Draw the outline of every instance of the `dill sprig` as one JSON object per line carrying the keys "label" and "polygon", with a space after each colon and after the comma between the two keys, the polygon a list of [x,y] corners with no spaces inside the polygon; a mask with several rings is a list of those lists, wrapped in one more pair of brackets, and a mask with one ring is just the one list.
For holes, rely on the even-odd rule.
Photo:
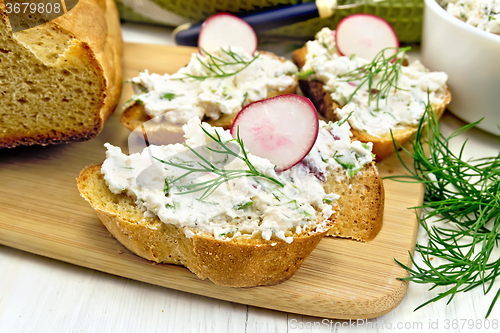
{"label": "dill sprig", "polygon": [[[480,121],[465,126],[454,132],[447,138],[442,135],[438,121],[428,104],[425,115],[420,122],[413,144],[413,153],[402,147],[404,152],[410,155],[414,161],[412,169],[404,164],[399,152],[397,153],[401,162],[411,174],[407,176],[392,176],[386,178],[404,182],[419,182],[425,184],[424,204],[414,209],[422,209],[422,215],[418,220],[429,236],[428,244],[417,244],[416,251],[421,254],[423,263],[418,265],[412,256],[413,269],[396,260],[397,263],[409,271],[410,276],[400,279],[422,284],[432,284],[431,290],[439,286],[449,286],[449,290],[441,292],[435,297],[420,305],[415,310],[449,296],[448,305],[457,293],[466,292],[481,285],[484,294],[490,292],[496,279],[500,274],[500,258],[492,256],[494,249],[498,247],[500,239],[500,156],[474,159],[463,161],[463,153],[466,143],[465,141],[457,155],[448,148],[450,140],[476,125]],[[488,317],[500,295],[500,287],[496,293],[486,315]],[[426,156],[425,145],[429,146],[430,155]],[[438,226],[442,221],[445,226]]]}
{"label": "dill sprig", "polygon": [[[232,51],[229,46],[227,50],[221,47],[221,51],[227,55],[233,60],[227,61],[222,59],[210,53],[203,49],[202,50],[205,55],[209,57],[206,63],[197,55],[196,56],[197,59],[203,67],[207,69],[208,73],[207,75],[195,75],[187,73],[182,73],[186,77],[176,78],[172,80],[182,80],[188,78],[202,81],[209,78],[223,78],[232,76],[237,74],[244,70],[254,62],[260,55],[258,52],[252,59],[248,61],[244,59],[238,54]],[[227,66],[236,66],[241,65],[241,67],[236,70],[228,71]]]}
{"label": "dill sprig", "polygon": [[378,53],[371,62],[339,76],[340,82],[349,82],[358,81],[360,83],[348,99],[346,103],[348,104],[365,83],[368,85],[368,94],[369,98],[368,103],[369,105],[375,95],[378,109],[380,99],[387,99],[392,89],[403,89],[397,87],[398,80],[406,53],[412,47],[397,48],[397,53],[387,57],[385,52],[396,49],[391,47],[385,48]]}
{"label": "dill sprig", "polygon": [[[207,198],[223,184],[233,179],[244,177],[259,177],[263,178],[283,188],[284,184],[272,177],[259,172],[250,161],[248,157],[238,129],[237,138],[225,142],[224,143],[216,129],[214,135],[210,134],[201,124],[200,126],[204,133],[218,144],[220,148],[217,149],[207,146],[207,149],[216,154],[222,154],[240,159],[245,162],[248,169],[240,170],[228,170],[219,168],[189,145],[184,142],[184,145],[197,157],[198,161],[185,161],[173,158],[167,161],[154,157],[158,161],[167,165],[186,170],[186,173],[172,180],[165,179],[164,192],[166,196],[174,184],[188,176],[194,173],[204,173],[209,172],[219,176],[207,181],[189,184],[176,184],[175,186],[182,191],[175,194],[181,195],[203,191],[203,193],[198,200],[203,200]],[[242,152],[243,156],[231,149],[227,144],[233,141],[237,143]]]}

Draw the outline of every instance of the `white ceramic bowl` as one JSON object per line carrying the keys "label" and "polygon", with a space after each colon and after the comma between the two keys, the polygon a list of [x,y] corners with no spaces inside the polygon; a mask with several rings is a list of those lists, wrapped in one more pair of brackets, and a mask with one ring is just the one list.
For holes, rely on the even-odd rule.
{"label": "white ceramic bowl", "polygon": [[443,71],[449,75],[448,85],[452,94],[452,100],[448,109],[460,118],[468,122],[474,122],[484,117],[485,118],[477,127],[496,135],[500,135],[500,36],[479,29],[462,21],[448,13],[434,0],[425,0],[422,40],[422,61],[425,66],[434,71]]}

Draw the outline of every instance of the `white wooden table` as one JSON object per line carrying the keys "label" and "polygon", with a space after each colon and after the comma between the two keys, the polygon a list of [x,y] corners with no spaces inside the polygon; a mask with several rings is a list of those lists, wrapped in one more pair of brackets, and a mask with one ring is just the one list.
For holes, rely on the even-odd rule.
{"label": "white wooden table", "polygon": [[[379,318],[355,321],[332,321],[328,319],[304,316],[267,310],[203,297],[151,285],[68,264],[17,250],[0,245],[0,332],[218,332],[389,332],[500,332],[500,300],[489,319],[483,318],[495,293],[484,296],[480,287],[465,294],[459,294],[451,304],[447,305],[445,299],[413,312],[417,306],[436,295],[438,291],[428,291],[428,286],[410,284],[406,298],[395,310]],[[495,156],[500,149],[500,139],[479,130],[474,129],[454,141],[453,147],[457,150],[467,136],[469,140],[466,157]],[[172,44],[169,29],[126,24],[122,26],[124,41],[163,44]],[[465,124],[447,112],[442,121],[442,130],[446,135]],[[419,241],[425,242],[425,236],[421,229]],[[493,289],[500,287],[500,280]]]}

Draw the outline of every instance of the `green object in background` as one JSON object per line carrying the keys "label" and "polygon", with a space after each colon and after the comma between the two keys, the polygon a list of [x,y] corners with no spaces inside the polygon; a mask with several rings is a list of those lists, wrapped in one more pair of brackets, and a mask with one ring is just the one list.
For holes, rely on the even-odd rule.
{"label": "green object in background", "polygon": [[[230,12],[236,14],[247,11],[271,9],[276,6],[293,4],[310,1],[284,0],[116,0],[121,18],[129,21],[151,23],[167,25],[174,27],[186,22],[200,22],[216,12]],[[357,13],[365,13],[377,15],[385,19],[393,26],[400,41],[407,43],[419,42],[421,38],[423,11],[423,0],[388,0],[376,2],[369,0],[338,0],[338,5],[360,4],[354,8],[336,10],[333,16],[324,19],[316,18],[269,31],[265,35],[292,36],[307,39],[313,38],[316,33],[323,27],[327,26],[334,30],[340,20],[349,15]]]}
{"label": "green object in background", "polygon": [[[136,12],[131,8],[124,5],[118,0],[116,0],[116,2],[119,13],[121,19],[134,22],[148,23],[155,24],[160,24],[162,23],[151,19],[144,15],[139,14]],[[145,0],[143,1],[147,1],[149,0]]]}
{"label": "green object in background", "polygon": [[280,35],[289,35],[299,37],[314,37],[315,33],[325,26],[335,29],[340,20],[349,15],[359,13],[364,13],[376,15],[388,21],[392,26],[401,42],[410,43],[419,42],[421,38],[423,11],[423,0],[391,0],[375,3],[369,0],[355,1],[338,1],[339,5],[345,4],[358,3],[363,4],[359,7],[349,9],[337,10],[332,17],[323,19],[317,18],[295,24],[271,31],[269,33]]}

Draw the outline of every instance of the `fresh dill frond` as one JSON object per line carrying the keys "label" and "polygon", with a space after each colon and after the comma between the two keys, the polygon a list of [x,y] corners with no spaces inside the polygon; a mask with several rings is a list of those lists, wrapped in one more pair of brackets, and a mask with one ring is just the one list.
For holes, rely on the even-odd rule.
{"label": "fresh dill frond", "polygon": [[336,123],[338,127],[339,126],[340,127],[342,125],[353,115],[354,111],[351,111],[347,116]]}
{"label": "fresh dill frond", "polygon": [[[214,135],[208,132],[204,127],[199,125],[205,134],[218,144],[220,148],[216,149],[207,146],[207,149],[213,153],[225,155],[240,159],[245,163],[248,169],[231,170],[220,168],[203,156],[193,148],[184,142],[184,144],[195,156],[196,160],[188,162],[174,158],[166,161],[153,156],[153,158],[164,164],[185,170],[186,172],[173,180],[165,179],[164,193],[167,196],[173,185],[182,191],[174,194],[180,195],[204,191],[198,200],[204,200],[217,190],[221,185],[233,179],[244,177],[258,177],[266,179],[280,187],[285,187],[279,180],[258,171],[250,161],[248,157],[242,140],[238,131],[237,138],[224,142],[216,130]],[[206,181],[187,184],[179,184],[178,181],[194,173],[208,173],[214,173],[217,177]],[[236,142],[241,150],[242,155],[234,151],[227,145],[230,142]]]}
{"label": "fresh dill frond", "polygon": [[[203,53],[208,57],[206,64],[197,54],[196,58],[204,68],[208,71],[208,75],[195,75],[187,73],[182,74],[186,77],[174,78],[171,80],[179,80],[190,79],[203,81],[203,80],[211,78],[223,78],[235,75],[243,71],[255,61],[261,55],[258,53],[250,60],[246,60],[238,54],[232,51],[229,46],[227,49],[221,48],[221,51],[230,57],[230,61],[224,60],[202,49]],[[238,66],[238,69],[228,69],[228,66],[234,66]]]}
{"label": "fresh dill frond", "polygon": [[[490,292],[500,274],[500,258],[493,253],[499,247],[500,235],[500,153],[495,157],[479,158],[465,161],[463,157],[466,141],[458,153],[452,152],[448,146],[451,139],[475,126],[479,121],[465,126],[452,133],[448,138],[441,133],[439,123],[429,103],[419,125],[412,145],[414,150],[401,149],[413,158],[413,167],[405,165],[397,149],[398,158],[411,175],[404,176],[391,176],[385,178],[403,182],[417,182],[425,184],[424,204],[414,209],[422,209],[422,215],[418,220],[429,237],[428,244],[417,244],[416,250],[422,257],[423,264],[418,264],[412,256],[413,269],[396,260],[398,264],[408,270],[411,276],[400,279],[422,284],[432,284],[430,290],[442,286],[450,286],[448,290],[441,292],[435,297],[420,305],[417,309],[446,297],[449,304],[457,293],[468,291],[477,287],[482,287],[484,295]],[[486,315],[488,317],[500,295],[500,287],[493,298]],[[426,144],[430,153],[426,154]]]}
{"label": "fresh dill frond", "polygon": [[[379,52],[371,62],[346,73],[338,76],[340,82],[355,82],[360,83],[347,100],[346,104],[350,102],[356,94],[363,86],[366,83],[368,87],[368,104],[370,104],[373,98],[376,97],[377,108],[379,108],[379,103],[381,99],[385,99],[387,104],[388,97],[393,89],[403,89],[397,87],[398,80],[406,53],[412,47],[394,48],[385,48]],[[386,56],[386,51],[397,49],[396,53],[390,56]]]}

